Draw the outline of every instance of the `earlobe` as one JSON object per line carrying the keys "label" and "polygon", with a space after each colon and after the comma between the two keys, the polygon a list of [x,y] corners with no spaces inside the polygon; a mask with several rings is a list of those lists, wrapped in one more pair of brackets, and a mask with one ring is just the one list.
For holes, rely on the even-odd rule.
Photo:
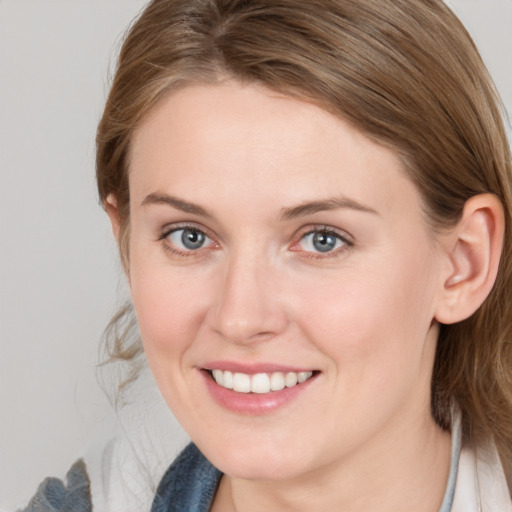
{"label": "earlobe", "polygon": [[436,314],[436,320],[441,323],[450,324],[464,320],[473,314],[485,300],[493,287],[498,270],[504,234],[504,217],[503,208],[498,198],[492,194],[482,194],[473,197],[466,202],[461,219],[448,236],[449,241],[445,249],[450,262],[450,270],[444,281],[444,287]]}
{"label": "earlobe", "polygon": [[113,234],[117,242],[119,243],[120,225],[120,219],[119,212],[117,204],[117,198],[113,194],[109,194],[103,204],[106,212],[110,220]]}

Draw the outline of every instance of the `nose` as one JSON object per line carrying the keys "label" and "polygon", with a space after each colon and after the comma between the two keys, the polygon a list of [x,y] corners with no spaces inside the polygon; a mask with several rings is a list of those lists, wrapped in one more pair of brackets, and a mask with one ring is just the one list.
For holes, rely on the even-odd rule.
{"label": "nose", "polygon": [[209,311],[209,325],[218,334],[228,341],[239,344],[250,344],[270,339],[284,332],[288,323],[288,319],[279,288],[280,281],[277,270],[254,257],[240,255],[227,263],[223,273],[219,277],[219,285],[216,291],[216,297]]}

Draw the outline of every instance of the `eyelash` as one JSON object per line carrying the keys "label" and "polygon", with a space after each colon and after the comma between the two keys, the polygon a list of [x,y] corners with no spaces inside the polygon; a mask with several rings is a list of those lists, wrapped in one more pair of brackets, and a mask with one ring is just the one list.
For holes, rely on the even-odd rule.
{"label": "eyelash", "polygon": [[[291,250],[303,253],[301,257],[308,259],[314,260],[333,259],[342,256],[349,249],[354,246],[354,243],[346,233],[337,230],[331,227],[323,225],[316,225],[301,234],[297,242],[292,245]],[[315,234],[320,234],[328,236],[333,236],[338,241],[342,242],[343,245],[330,251],[323,253],[319,251],[302,251],[299,249],[294,249],[294,247],[301,243],[306,237]]]}
{"label": "eyelash", "polygon": [[[319,260],[338,257],[345,253],[348,249],[354,246],[354,242],[344,233],[343,234],[329,226],[321,225],[314,226],[306,231],[301,233],[297,241],[294,242],[289,249],[295,252],[302,252],[302,258]],[[191,249],[184,251],[172,246],[166,239],[173,233],[183,230],[189,230],[203,235],[208,239],[214,242],[215,246],[220,246],[207,234],[205,230],[192,224],[182,224],[180,225],[175,225],[170,228],[164,229],[157,239],[158,242],[162,242],[164,250],[174,256],[187,258],[204,256],[204,252],[200,249],[207,250],[212,250],[211,248],[201,247],[196,250]],[[323,253],[319,251],[305,251],[293,248],[301,243],[306,237],[315,234],[320,234],[334,237],[343,244],[341,247]]]}
{"label": "eyelash", "polygon": [[192,224],[181,224],[179,225],[175,225],[170,228],[164,229],[157,239],[157,241],[161,242],[165,251],[174,256],[182,257],[186,258],[191,257],[197,257],[204,256],[202,249],[207,249],[203,247],[196,250],[181,250],[173,246],[165,240],[173,233],[184,230],[188,230],[202,234],[208,239],[213,241],[212,237],[207,234],[204,229],[198,227]]}

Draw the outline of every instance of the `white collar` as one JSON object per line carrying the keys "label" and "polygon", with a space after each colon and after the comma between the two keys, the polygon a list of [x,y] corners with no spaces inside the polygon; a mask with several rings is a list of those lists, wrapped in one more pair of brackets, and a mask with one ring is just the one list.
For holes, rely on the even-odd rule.
{"label": "white collar", "polygon": [[512,512],[512,504],[504,471],[495,446],[492,441],[483,446],[473,447],[468,446],[461,449],[458,474],[451,512]]}
{"label": "white collar", "polygon": [[504,471],[495,445],[492,439],[483,445],[475,446],[461,446],[461,415],[459,410],[455,410],[453,415],[452,434],[452,458],[449,478],[443,503],[439,512],[512,512],[512,503]]}

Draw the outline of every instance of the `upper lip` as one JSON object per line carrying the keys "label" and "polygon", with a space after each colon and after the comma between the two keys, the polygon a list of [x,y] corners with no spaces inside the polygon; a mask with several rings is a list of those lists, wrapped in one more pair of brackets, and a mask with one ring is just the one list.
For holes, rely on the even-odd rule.
{"label": "upper lip", "polygon": [[202,369],[210,371],[217,369],[224,371],[230,371],[234,373],[242,373],[251,375],[260,373],[289,372],[293,372],[297,373],[299,372],[316,371],[310,367],[300,367],[296,366],[265,362],[257,363],[244,363],[232,361],[212,361],[214,362],[209,362],[201,366]]}

